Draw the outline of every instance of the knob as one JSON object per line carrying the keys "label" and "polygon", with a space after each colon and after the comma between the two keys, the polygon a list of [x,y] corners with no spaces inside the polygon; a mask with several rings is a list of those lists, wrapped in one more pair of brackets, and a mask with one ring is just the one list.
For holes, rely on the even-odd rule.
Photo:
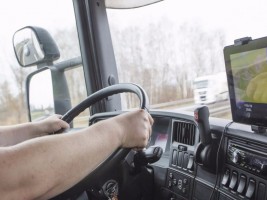
{"label": "knob", "polygon": [[240,162],[240,158],[241,158],[240,154],[238,150],[235,150],[232,154],[231,161],[236,164]]}

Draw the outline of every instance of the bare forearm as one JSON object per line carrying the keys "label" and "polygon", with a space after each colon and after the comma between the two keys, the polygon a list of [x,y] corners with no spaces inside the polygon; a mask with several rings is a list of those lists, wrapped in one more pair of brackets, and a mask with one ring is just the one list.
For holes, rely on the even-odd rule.
{"label": "bare forearm", "polygon": [[20,124],[12,126],[4,126],[0,127],[0,146],[4,147],[5,146],[9,146],[14,145],[26,140],[44,135],[44,132],[39,131],[38,126],[37,127],[36,123],[29,123]]}
{"label": "bare forearm", "polygon": [[[32,198],[36,198],[38,194],[44,194],[39,199],[46,199],[51,197],[64,191],[76,183],[88,174],[117,148],[121,145],[116,132],[112,131],[112,127],[104,128],[97,125],[84,130],[83,130],[78,133],[66,134],[55,136],[48,136],[32,140],[10,148],[10,156],[8,162],[9,168],[7,169],[12,175],[12,179],[9,179],[10,183],[23,183],[23,185],[14,185],[14,188],[17,188],[23,191],[28,191],[28,187],[32,193],[33,190],[36,194],[25,194]],[[17,166],[21,166],[18,171]],[[98,148],[101,146],[106,148]]]}
{"label": "bare forearm", "polygon": [[6,126],[0,127],[0,146],[9,146],[14,145],[26,140],[42,136],[47,135],[61,129],[61,128],[65,129],[70,127],[67,123],[60,119],[62,115],[53,114],[55,115],[50,116],[47,118],[37,122],[30,122],[22,124],[10,126]]}

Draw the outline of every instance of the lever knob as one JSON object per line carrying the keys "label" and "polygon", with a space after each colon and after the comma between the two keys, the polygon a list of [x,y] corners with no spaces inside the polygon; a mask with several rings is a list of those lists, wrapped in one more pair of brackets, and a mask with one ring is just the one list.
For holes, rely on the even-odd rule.
{"label": "lever knob", "polygon": [[240,158],[240,153],[236,150],[235,150],[232,155],[231,160],[232,162],[236,164],[240,162],[241,156]]}
{"label": "lever knob", "polygon": [[144,166],[148,164],[149,163],[153,163],[157,161],[161,158],[163,151],[163,149],[161,147],[157,146],[150,146],[148,149],[137,152],[134,157],[134,165],[137,167]]}
{"label": "lever knob", "polygon": [[207,106],[203,106],[195,109],[194,114],[194,118],[197,123],[198,123],[198,127],[200,136],[201,143],[204,145],[206,145],[210,144],[212,140],[210,131],[209,118],[209,110]]}

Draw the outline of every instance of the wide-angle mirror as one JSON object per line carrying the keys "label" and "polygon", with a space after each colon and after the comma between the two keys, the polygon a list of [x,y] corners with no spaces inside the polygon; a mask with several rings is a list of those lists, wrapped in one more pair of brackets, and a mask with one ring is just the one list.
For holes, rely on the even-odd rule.
{"label": "wide-angle mirror", "polygon": [[51,72],[47,67],[46,69],[32,75],[29,80],[29,92],[28,96],[30,112],[30,117],[31,121],[36,121],[42,119],[55,113],[54,102],[53,92],[52,79]]}
{"label": "wide-angle mirror", "polygon": [[43,60],[44,58],[44,53],[39,43],[36,35],[34,31],[30,28],[25,28],[18,31],[16,32],[13,39],[14,48],[18,61],[19,62],[21,66],[26,66],[34,64],[39,62]]}
{"label": "wide-angle mirror", "polygon": [[13,37],[13,45],[17,60],[22,67],[32,66],[34,65],[43,64],[43,63],[47,65],[60,57],[60,54],[57,46],[54,41],[50,35],[45,29],[38,27],[33,27],[29,26],[21,29],[16,32],[15,33]]}

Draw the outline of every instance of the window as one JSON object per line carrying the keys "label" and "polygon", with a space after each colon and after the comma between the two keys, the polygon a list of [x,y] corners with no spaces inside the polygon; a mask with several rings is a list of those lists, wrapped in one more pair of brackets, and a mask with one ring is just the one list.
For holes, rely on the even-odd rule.
{"label": "window", "polygon": [[[19,1],[11,0],[2,3],[0,7],[0,21],[1,27],[0,36],[1,40],[0,57],[1,70],[0,71],[1,78],[0,83],[0,125],[4,125],[20,123],[28,121],[26,104],[25,99],[25,80],[27,75],[36,69],[36,67],[23,68],[19,66],[15,56],[12,44],[12,36],[17,30],[26,26],[37,26],[46,29],[52,36],[59,48],[60,54],[60,59],[54,62],[57,63],[71,59],[80,56],[80,51],[72,0],[42,0],[44,1],[27,0]],[[70,91],[72,106],[76,105],[76,104],[87,96],[84,81],[82,64],[79,68],[72,69],[66,72],[68,81],[68,86]],[[75,90],[73,82],[80,85],[79,89]]]}

